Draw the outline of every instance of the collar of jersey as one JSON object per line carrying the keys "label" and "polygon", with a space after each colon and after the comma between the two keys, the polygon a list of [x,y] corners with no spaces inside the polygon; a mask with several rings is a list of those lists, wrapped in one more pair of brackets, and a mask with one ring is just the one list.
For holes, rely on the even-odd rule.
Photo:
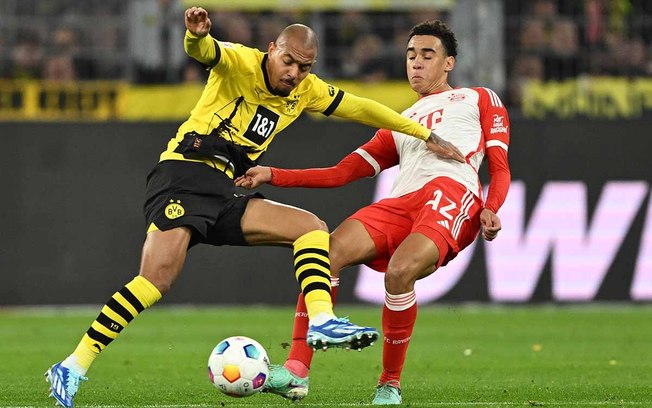
{"label": "collar of jersey", "polygon": [[274,92],[271,85],[266,68],[266,63],[268,59],[268,53],[264,53],[263,60],[262,58],[261,68],[264,79],[265,84],[267,89],[270,94],[276,96],[280,96]]}
{"label": "collar of jersey", "polygon": [[442,90],[433,92],[419,97],[419,99],[421,99],[430,96],[442,93],[447,92],[454,90],[460,89],[460,87],[451,87],[451,89]]}

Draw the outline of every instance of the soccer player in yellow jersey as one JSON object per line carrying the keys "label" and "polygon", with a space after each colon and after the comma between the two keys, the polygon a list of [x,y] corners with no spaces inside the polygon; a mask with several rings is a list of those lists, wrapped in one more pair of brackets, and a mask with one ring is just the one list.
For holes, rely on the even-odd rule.
{"label": "soccer player in yellow jersey", "polygon": [[442,155],[463,161],[459,150],[424,127],[373,101],[355,96],[326,83],[309,71],[316,60],[318,48],[316,34],[309,28],[298,23],[285,28],[265,53],[242,45],[218,41],[210,36],[211,22],[205,9],[192,7],[185,11],[186,32],[184,46],[186,52],[210,70],[207,84],[189,119],[182,124],[148,177],[144,210],[148,228],[143,249],[139,275],[112,295],[70,356],[48,369],[46,377],[50,383],[51,394],[61,406],[71,407],[81,381],[95,359],[140,312],[156,303],[170,288],[181,272],[188,249],[197,244],[250,246],[259,245],[284,245],[293,247],[295,272],[303,293],[310,321],[307,341],[314,348],[338,347],[360,349],[370,345],[379,337],[376,329],[355,325],[334,315],[330,295],[329,234],[325,223],[307,211],[266,200],[261,194],[237,195],[233,179],[244,174],[268,147],[276,135],[294,121],[304,110],[336,116],[376,127],[393,129],[431,142],[428,147]]}

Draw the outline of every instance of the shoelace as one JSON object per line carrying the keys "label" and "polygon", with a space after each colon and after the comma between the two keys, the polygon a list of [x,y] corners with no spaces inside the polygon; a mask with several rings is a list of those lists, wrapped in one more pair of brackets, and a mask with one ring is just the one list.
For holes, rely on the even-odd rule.
{"label": "shoelace", "polygon": [[275,371],[278,370],[283,367],[282,365],[278,364],[270,364],[270,377],[268,378],[273,379],[271,378],[276,377],[274,374]]}
{"label": "shoelace", "polygon": [[383,398],[388,399],[392,398],[396,394],[400,395],[400,392],[398,387],[390,383],[386,383],[381,385],[378,387],[377,395],[381,396]]}
{"label": "shoelace", "polygon": [[79,388],[81,381],[87,381],[89,378],[77,374],[69,369],[68,373],[68,377],[66,383],[66,391],[70,394],[74,396],[77,392]]}

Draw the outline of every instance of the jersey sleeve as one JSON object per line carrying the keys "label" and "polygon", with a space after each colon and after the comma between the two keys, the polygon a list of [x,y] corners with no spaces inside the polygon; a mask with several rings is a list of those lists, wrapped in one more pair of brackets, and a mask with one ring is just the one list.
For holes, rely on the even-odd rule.
{"label": "jersey sleeve", "polygon": [[308,80],[312,82],[310,97],[310,101],[306,108],[309,111],[321,113],[327,116],[331,115],[339,105],[342,100],[344,93],[342,90],[322,80],[314,74],[309,74],[309,76],[303,81]]}
{"label": "jersey sleeve", "polygon": [[327,116],[334,115],[341,118],[354,121],[377,128],[383,128],[393,130],[425,140],[430,136],[431,131],[417,122],[402,116],[398,113],[384,105],[370,99],[358,97],[326,83],[316,76],[311,74],[313,82],[313,97],[309,106],[308,110],[322,113]]}
{"label": "jersey sleeve", "polygon": [[349,93],[344,93],[340,102],[333,112],[335,116],[346,119],[351,120],[377,128],[383,128],[395,131],[416,137],[425,141],[430,136],[431,130],[416,122],[373,100],[359,97]]}
{"label": "jersey sleeve", "polygon": [[189,56],[195,59],[205,66],[210,68],[216,65],[220,59],[220,49],[216,40],[209,34],[203,37],[199,37],[195,35],[188,30],[186,30],[184,40],[184,50]]}
{"label": "jersey sleeve", "polygon": [[241,45],[228,42],[218,41],[209,34],[203,37],[198,37],[186,30],[184,41],[184,49],[189,56],[197,60],[207,69],[211,69],[214,67],[223,73],[227,72],[238,65],[238,53],[248,48]]}
{"label": "jersey sleeve", "polygon": [[297,187],[328,188],[339,187],[364,177],[375,176],[381,171],[398,163],[398,155],[395,143],[390,131],[386,130],[379,130],[371,140],[345,157],[336,165],[331,167],[293,170],[288,169],[272,168],[272,179],[270,184],[281,187]]}
{"label": "jersey sleeve", "polygon": [[489,189],[484,207],[496,213],[505,201],[511,181],[511,173],[508,161],[508,151],[510,140],[510,124],[507,112],[500,99],[495,92],[487,88],[473,88],[480,94],[479,103],[480,120],[485,143],[490,179]]}
{"label": "jersey sleeve", "polygon": [[486,200],[484,206],[496,214],[504,202],[510,186],[511,180],[511,173],[508,162],[507,151],[497,147],[491,147],[487,149],[488,167],[490,178],[490,183]]}
{"label": "jersey sleeve", "polygon": [[395,141],[390,130],[385,129],[381,129],[376,132],[373,138],[355,151],[358,154],[364,158],[374,169],[374,177],[382,171],[398,164],[400,159],[397,149]]}

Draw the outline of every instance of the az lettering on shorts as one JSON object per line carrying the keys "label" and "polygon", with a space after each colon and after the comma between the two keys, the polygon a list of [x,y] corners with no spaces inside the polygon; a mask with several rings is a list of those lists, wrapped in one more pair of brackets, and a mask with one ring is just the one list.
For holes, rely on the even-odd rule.
{"label": "az lettering on shorts", "polygon": [[411,232],[420,232],[434,240],[435,236],[431,236],[429,230],[438,232],[446,241],[448,245],[447,251],[442,251],[439,243],[440,253],[447,255],[440,257],[440,263],[438,267],[444,265],[454,258],[460,251],[472,243],[476,238],[480,229],[480,223],[479,216],[482,209],[482,200],[470,191],[467,187],[452,179],[445,177],[439,177],[428,183],[420,190],[422,199],[426,200],[420,211]]}
{"label": "az lettering on shorts", "polygon": [[382,272],[386,271],[389,260],[397,248],[410,233],[418,232],[430,238],[438,247],[440,254],[438,267],[445,265],[463,249],[472,243],[477,236],[480,228],[479,216],[482,209],[482,200],[457,181],[446,177],[438,177],[424,185],[421,189],[399,197],[383,199],[358,211],[349,218],[361,221],[375,242],[377,257],[367,266]]}

